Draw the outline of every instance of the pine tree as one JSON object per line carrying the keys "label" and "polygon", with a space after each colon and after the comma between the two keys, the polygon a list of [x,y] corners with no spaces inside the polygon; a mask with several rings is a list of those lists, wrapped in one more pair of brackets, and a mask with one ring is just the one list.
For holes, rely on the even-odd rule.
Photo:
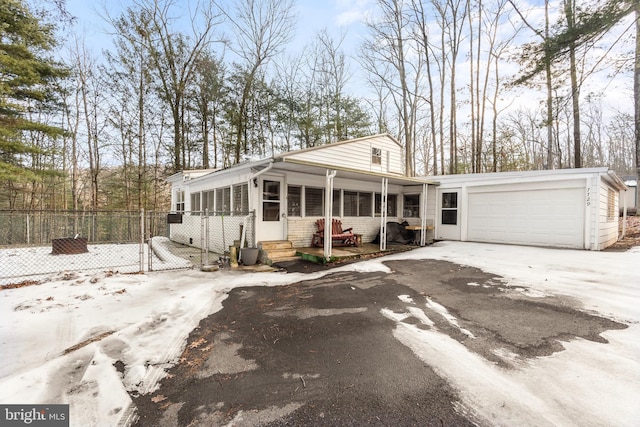
{"label": "pine tree", "polygon": [[63,133],[62,129],[32,119],[53,103],[56,82],[68,73],[64,68],[46,56],[55,46],[54,27],[41,23],[28,8],[23,0],[0,0],[0,182],[12,184],[19,182],[37,180],[39,173],[30,165],[29,156],[43,152],[41,148],[28,138],[28,134],[39,133],[55,138]]}

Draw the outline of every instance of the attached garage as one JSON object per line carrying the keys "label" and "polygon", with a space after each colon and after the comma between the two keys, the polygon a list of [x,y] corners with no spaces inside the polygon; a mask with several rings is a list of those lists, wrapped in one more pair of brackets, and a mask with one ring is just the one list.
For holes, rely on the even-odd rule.
{"label": "attached garage", "polygon": [[434,218],[436,239],[468,241],[597,250],[603,249],[616,241],[618,231],[617,196],[620,191],[625,189],[623,182],[614,174],[605,168],[591,169],[577,169],[479,174],[434,177],[441,185],[436,189]]}
{"label": "attached garage", "polygon": [[469,212],[467,236],[470,241],[576,248],[584,248],[584,217],[582,210],[584,195],[582,189],[555,189],[545,190],[486,192],[469,193]]}

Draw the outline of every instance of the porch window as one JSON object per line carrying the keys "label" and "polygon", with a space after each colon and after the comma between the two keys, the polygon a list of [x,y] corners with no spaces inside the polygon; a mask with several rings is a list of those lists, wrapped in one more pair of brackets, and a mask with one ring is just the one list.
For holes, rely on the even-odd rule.
{"label": "porch window", "polygon": [[324,189],[320,188],[305,187],[305,216],[324,216]]}
{"label": "porch window", "polygon": [[333,190],[333,203],[332,216],[337,217],[341,216],[341,190]]}
{"label": "porch window", "polygon": [[302,188],[299,186],[288,186],[287,197],[287,215],[290,217],[302,217],[301,207],[302,209],[302,203],[301,199],[302,193]]}
{"label": "porch window", "polygon": [[176,212],[184,212],[185,208],[185,197],[184,190],[177,190],[175,194],[176,210]]}
{"label": "porch window", "polygon": [[215,209],[215,192],[216,191],[212,190],[210,191],[202,192],[202,199],[201,203],[203,211],[204,210],[208,210],[209,214],[213,214]]}
{"label": "porch window", "polygon": [[192,193],[190,196],[191,208],[190,208],[192,216],[193,215],[200,215],[201,213],[201,203],[200,205],[201,199],[201,194],[202,193],[198,192],[196,193]]}
{"label": "porch window", "polygon": [[224,187],[222,188],[215,189],[216,193],[216,213],[220,215],[230,214],[230,210],[231,188],[229,187]]}
{"label": "porch window", "polygon": [[248,184],[244,183],[246,184],[235,185],[232,187],[233,191],[233,211],[234,215],[242,215],[247,213],[249,209],[248,204]]}
{"label": "porch window", "polygon": [[[387,216],[396,217],[397,215],[397,194],[387,194]],[[375,193],[375,216],[380,217],[381,215],[382,197],[381,193]]]}
{"label": "porch window", "polygon": [[369,217],[372,216],[372,205],[373,207],[372,198],[372,193],[364,192],[360,192],[358,196],[358,216],[365,216]]}
{"label": "porch window", "polygon": [[442,212],[441,223],[449,225],[457,225],[457,192],[450,192],[444,193],[443,191],[442,196]]}
{"label": "porch window", "polygon": [[420,195],[415,194],[413,195],[404,195],[403,216],[407,218],[420,218]]}
{"label": "porch window", "polygon": [[344,216],[357,216],[358,200],[358,193],[351,191],[344,191],[343,212]]}
{"label": "porch window", "polygon": [[343,211],[344,216],[353,216],[368,217],[372,216],[372,193],[366,192],[344,191],[343,207]]}

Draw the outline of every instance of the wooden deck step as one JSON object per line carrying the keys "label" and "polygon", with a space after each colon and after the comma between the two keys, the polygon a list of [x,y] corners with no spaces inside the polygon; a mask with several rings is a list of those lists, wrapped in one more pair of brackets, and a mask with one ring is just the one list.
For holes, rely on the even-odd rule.
{"label": "wooden deck step", "polygon": [[270,265],[274,263],[293,260],[298,258],[298,257],[291,241],[279,240],[275,241],[262,241],[257,244],[260,249],[260,262],[264,264]]}
{"label": "wooden deck step", "polygon": [[258,247],[259,247],[263,250],[267,251],[275,249],[293,249],[293,242],[286,240],[275,240],[273,241],[262,241],[258,243]]}

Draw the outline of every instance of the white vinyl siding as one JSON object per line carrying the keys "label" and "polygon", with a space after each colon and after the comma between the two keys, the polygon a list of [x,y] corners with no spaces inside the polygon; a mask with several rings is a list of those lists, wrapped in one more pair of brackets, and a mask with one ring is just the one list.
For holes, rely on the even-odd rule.
{"label": "white vinyl siding", "polygon": [[[402,151],[400,146],[386,135],[369,138],[365,138],[344,143],[336,143],[323,146],[319,149],[302,150],[296,153],[288,154],[286,158],[317,164],[325,164],[348,169],[388,173],[401,175],[403,170],[401,155]],[[380,164],[373,164],[372,153],[374,148],[380,152]]]}

